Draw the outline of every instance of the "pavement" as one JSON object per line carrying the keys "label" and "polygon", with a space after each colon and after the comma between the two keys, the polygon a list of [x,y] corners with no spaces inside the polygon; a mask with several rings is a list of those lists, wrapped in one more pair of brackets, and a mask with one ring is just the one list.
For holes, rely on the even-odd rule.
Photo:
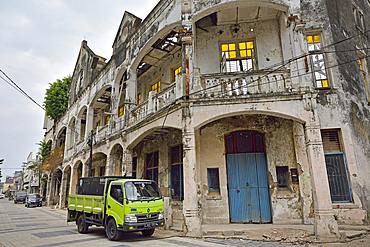
{"label": "pavement", "polygon": [[324,242],[314,238],[313,225],[287,225],[265,224],[226,224],[202,225],[204,238],[193,238],[182,236],[182,232],[171,231],[161,228],[157,228],[153,236],[149,237],[145,237],[140,233],[125,233],[120,241],[109,241],[105,235],[104,227],[90,227],[88,234],[78,234],[75,222],[67,223],[66,220],[67,211],[50,207],[25,208],[23,204],[15,204],[11,201],[0,199],[0,247],[17,246],[36,246],[40,247],[53,246],[117,246],[130,247],[150,245],[150,247],[161,246],[187,246],[191,247],[202,246],[240,246],[273,247],[297,245],[331,247],[337,246],[370,247],[370,228],[367,226],[340,226],[342,237],[341,241],[331,242]]}

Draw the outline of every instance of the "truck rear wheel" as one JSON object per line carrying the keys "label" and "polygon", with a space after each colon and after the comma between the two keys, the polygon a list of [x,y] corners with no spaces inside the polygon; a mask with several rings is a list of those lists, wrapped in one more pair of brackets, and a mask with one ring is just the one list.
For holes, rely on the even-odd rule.
{"label": "truck rear wheel", "polygon": [[155,230],[156,229],[149,229],[147,230],[142,230],[142,234],[145,236],[149,236],[153,235],[153,234]]}
{"label": "truck rear wheel", "polygon": [[121,236],[121,231],[118,230],[115,220],[112,217],[111,220],[110,218],[106,227],[106,234],[109,240],[114,241],[119,240]]}
{"label": "truck rear wheel", "polygon": [[83,214],[82,214],[78,217],[77,222],[77,224],[78,232],[83,234],[86,233],[87,233],[88,229],[88,224],[86,224],[85,219]]}

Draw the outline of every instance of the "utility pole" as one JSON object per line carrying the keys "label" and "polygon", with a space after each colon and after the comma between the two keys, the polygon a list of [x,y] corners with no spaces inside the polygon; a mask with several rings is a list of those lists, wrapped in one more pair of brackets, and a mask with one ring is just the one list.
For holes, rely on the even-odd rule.
{"label": "utility pole", "polygon": [[89,144],[90,150],[89,168],[89,170],[88,177],[92,177],[92,155],[93,139],[93,130],[91,130],[91,137],[88,144]]}

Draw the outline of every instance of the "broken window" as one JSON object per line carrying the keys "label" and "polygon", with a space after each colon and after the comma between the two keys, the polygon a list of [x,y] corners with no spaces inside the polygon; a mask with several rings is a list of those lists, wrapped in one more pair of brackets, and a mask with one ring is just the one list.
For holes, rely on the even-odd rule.
{"label": "broken window", "polygon": [[172,82],[175,82],[177,79],[178,74],[180,73],[182,68],[181,65],[181,64],[179,65],[174,67],[172,71],[173,71],[173,73],[172,78],[173,78]]}
{"label": "broken window", "polygon": [[364,79],[366,94],[367,97],[367,101],[370,102],[370,92],[367,80],[367,69],[365,57],[365,54],[358,52],[359,56],[358,60],[360,69]]}
{"label": "broken window", "polygon": [[124,113],[125,105],[123,105],[119,107],[119,112],[118,117],[124,116],[123,115]]}
{"label": "broken window", "polygon": [[171,148],[171,197],[173,200],[177,200],[182,201],[183,199],[183,147],[184,146],[180,145]]}
{"label": "broken window", "polygon": [[160,80],[156,80],[156,81],[152,83],[149,85],[149,89],[148,93],[151,91],[160,92],[161,88],[160,89],[161,85],[161,81]]}
{"label": "broken window", "polygon": [[159,162],[158,151],[151,153],[146,155],[146,166],[145,175],[146,179],[153,180],[157,182],[158,182],[158,164]]}
{"label": "broken window", "polygon": [[208,184],[209,192],[220,192],[219,175],[219,168],[207,168],[208,180]]}
{"label": "broken window", "polygon": [[343,150],[342,145],[340,138],[340,134],[339,130],[322,130],[321,133],[323,145],[325,156],[326,167],[330,190],[331,198],[332,202],[336,203],[345,202],[351,202],[352,198],[350,190],[350,186],[346,164]]}
{"label": "broken window", "polygon": [[141,103],[141,92],[138,92],[137,97],[137,104],[140,105]]}
{"label": "broken window", "polygon": [[314,76],[316,84],[315,87],[318,88],[329,88],[329,85],[324,57],[324,56],[321,50],[322,46],[320,36],[319,34],[316,34],[312,35],[307,35],[307,37],[308,49],[311,55],[310,56],[311,61],[313,68]]}
{"label": "broken window", "polygon": [[255,52],[255,47],[253,39],[248,41],[230,42],[221,44],[221,72],[228,72],[247,71],[256,69]]}
{"label": "broken window", "polygon": [[277,166],[276,169],[277,176],[277,180],[278,190],[289,190],[289,181],[288,166]]}

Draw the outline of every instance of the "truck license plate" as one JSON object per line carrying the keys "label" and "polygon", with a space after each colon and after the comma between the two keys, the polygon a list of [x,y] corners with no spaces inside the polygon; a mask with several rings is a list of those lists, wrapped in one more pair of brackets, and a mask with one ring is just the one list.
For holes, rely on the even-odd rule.
{"label": "truck license plate", "polygon": [[147,228],[152,227],[152,223],[148,223],[143,225],[145,226],[143,227]]}

